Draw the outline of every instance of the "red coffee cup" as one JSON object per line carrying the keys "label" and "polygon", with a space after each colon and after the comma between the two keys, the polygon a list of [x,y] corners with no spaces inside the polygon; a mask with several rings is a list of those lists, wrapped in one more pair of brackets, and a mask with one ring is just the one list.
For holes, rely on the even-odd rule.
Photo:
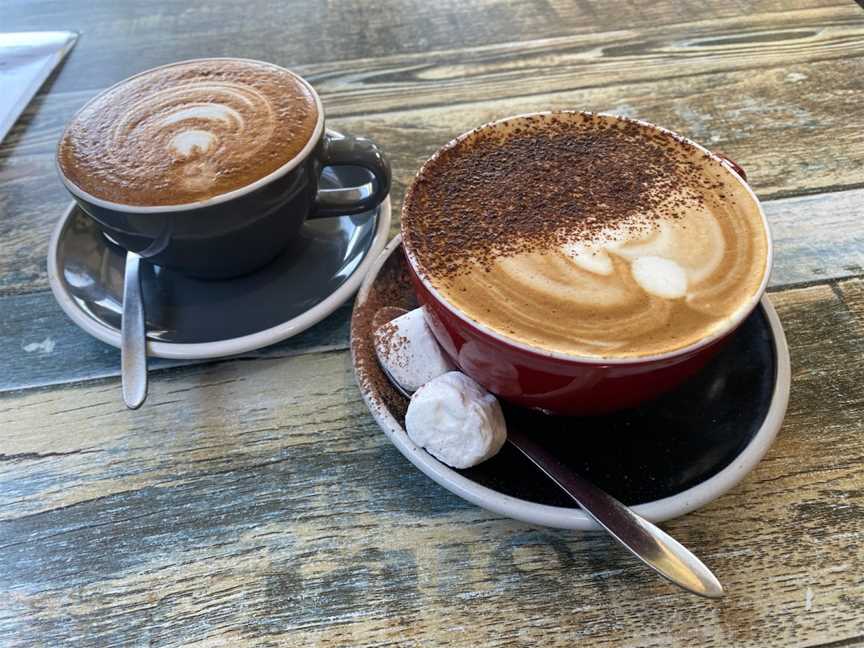
{"label": "red coffee cup", "polygon": [[[747,184],[742,168],[730,160],[670,131],[645,122],[638,122],[644,126],[669,134],[693,146],[720,163],[732,182],[739,183],[756,205],[766,234],[767,246],[765,272],[758,290],[738,313],[713,334],[685,347],[661,354],[622,358],[604,358],[574,355],[537,348],[505,336],[479,322],[472,320],[446,299],[419,270],[418,262],[403,231],[403,245],[413,285],[420,303],[426,307],[427,320],[437,340],[459,369],[497,396],[514,404],[543,410],[560,415],[587,415],[604,413],[637,405],[671,390],[699,371],[716,353],[729,337],[757,306],[767,286],[773,259],[773,251],[768,223],[755,195]],[[417,179],[421,178],[428,165],[450,147],[480,129],[493,127],[514,118],[508,117],[461,135],[438,151],[418,172]],[[412,186],[406,195],[403,212],[412,200]]]}

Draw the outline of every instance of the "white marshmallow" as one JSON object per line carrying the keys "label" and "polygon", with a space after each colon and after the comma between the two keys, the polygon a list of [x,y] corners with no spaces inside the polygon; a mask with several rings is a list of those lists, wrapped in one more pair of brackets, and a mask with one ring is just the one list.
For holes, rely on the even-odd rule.
{"label": "white marshmallow", "polygon": [[413,392],[429,381],[455,368],[442,351],[426,322],[423,308],[418,308],[392,320],[376,329],[373,336],[378,357],[393,379],[409,392]]}
{"label": "white marshmallow", "polygon": [[677,299],[686,295],[688,284],[686,272],[680,265],[670,259],[654,256],[644,256],[636,259],[632,262],[631,271],[636,282],[647,292],[658,297],[666,299]]}
{"label": "white marshmallow", "polygon": [[424,385],[412,397],[405,418],[406,431],[412,440],[442,462],[454,468],[468,468],[489,459],[501,449],[507,438],[506,425],[500,405],[495,397],[487,392],[473,380],[460,372],[454,371],[440,376]]}

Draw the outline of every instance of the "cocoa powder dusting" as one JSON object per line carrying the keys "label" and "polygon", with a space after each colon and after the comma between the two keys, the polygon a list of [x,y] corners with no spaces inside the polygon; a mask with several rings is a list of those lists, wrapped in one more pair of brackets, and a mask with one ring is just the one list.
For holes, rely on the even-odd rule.
{"label": "cocoa powder dusting", "polygon": [[[394,317],[405,312],[398,309],[412,310],[418,306],[410,282],[401,246],[389,258],[382,268],[365,301],[354,308],[351,323],[351,341],[357,378],[361,383],[365,391],[371,392],[376,398],[380,399],[394,417],[403,425],[409,401],[394,388],[378,363],[374,343],[374,332],[384,323],[375,318],[383,308],[392,307]],[[394,339],[402,336],[391,336],[392,344],[399,344],[399,340]]]}
{"label": "cocoa powder dusting", "polygon": [[450,144],[426,163],[406,196],[402,218],[402,234],[424,273],[443,279],[469,270],[467,260],[489,269],[496,258],[547,249],[567,243],[589,240],[605,228],[623,226],[639,229],[650,227],[659,219],[678,217],[689,201],[703,202],[703,192],[710,188],[694,157],[692,146],[668,133],[658,131],[628,119],[568,113],[514,118],[496,126],[486,126]]}
{"label": "cocoa powder dusting", "polygon": [[391,322],[389,322],[379,328],[373,329],[373,340],[380,351],[383,351],[384,357],[388,358],[398,366],[403,368],[407,366],[410,359],[406,352],[409,346],[409,340],[404,336],[399,334],[397,326]]}

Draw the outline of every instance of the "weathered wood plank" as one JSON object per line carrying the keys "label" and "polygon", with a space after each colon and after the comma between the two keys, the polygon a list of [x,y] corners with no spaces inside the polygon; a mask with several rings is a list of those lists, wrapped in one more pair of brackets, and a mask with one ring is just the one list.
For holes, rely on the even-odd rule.
{"label": "weathered wood plank", "polygon": [[[151,401],[138,413],[122,410],[109,350],[72,328],[45,292],[44,258],[49,230],[67,199],[53,173],[52,150],[64,122],[96,90],[135,71],[180,58],[211,55],[247,55],[301,68],[322,91],[335,127],[371,135],[389,148],[397,171],[396,203],[419,162],[451,136],[488,118],[549,107],[612,109],[666,124],[740,159],[764,198],[862,187],[862,12],[851,4],[773,0],[656,2],[525,0],[344,2],[186,0],[90,1],[7,0],[0,9],[2,30],[79,28],[85,33],[69,60],[0,149],[0,295],[0,377],[29,375],[46,387],[0,395],[0,645],[267,645],[834,646],[864,645],[864,476],[864,368],[864,289],[858,190],[772,203],[779,264],[773,290],[792,345],[794,380],[788,420],[767,459],[731,494],[668,527],[718,571],[731,590],[728,599],[714,604],[680,595],[599,537],[536,529],[497,518],[452,497],[414,470],[385,440],[359,402],[344,344],[346,309],[299,338],[253,357],[156,371]],[[829,282],[786,291],[777,283]]]}
{"label": "weathered wood plank", "polygon": [[[38,292],[23,295],[0,298],[0,356],[3,360],[0,369],[0,392],[25,388],[49,386],[61,382],[74,382],[97,379],[119,375],[119,350],[92,337],[80,330],[59,308],[50,292]],[[281,343],[243,355],[248,359],[260,357],[274,358],[306,353],[330,351],[347,348],[348,321],[350,317],[350,304],[347,304],[309,330]],[[150,371],[185,365],[191,362],[151,358],[147,364]]]}
{"label": "weathered wood plank", "polygon": [[855,321],[859,333],[864,335],[864,280],[860,279],[851,279],[851,280],[839,282],[837,288],[841,297],[851,311],[856,316]]}
{"label": "weathered wood plank", "polygon": [[800,197],[764,202],[763,207],[770,224],[774,245],[775,256],[771,287],[779,288],[785,285],[810,281],[835,279],[864,273],[864,228],[860,227],[864,219],[864,190],[851,191]]}
{"label": "weathered wood plank", "polygon": [[860,610],[864,599],[864,479],[859,468],[864,459],[864,383],[861,364],[848,361],[864,351],[860,326],[861,298],[846,281],[843,299],[827,285],[774,294],[791,343],[794,371],[793,392],[786,424],[769,456],[741,486],[703,510],[669,524],[667,528],[715,568],[731,591],[725,601],[708,602],[677,593],[601,537],[546,530],[503,520],[461,502],[421,476],[386,441],[364,409],[354,384],[346,351],[248,363],[237,361],[160,372],[145,410],[127,412],[117,400],[117,380],[0,396],[0,425],[3,454],[0,493],[0,635],[10,646],[36,636],[47,644],[114,645],[281,641],[296,645],[589,645],[795,647],[862,638]]}
{"label": "weathered wood plank", "polygon": [[[642,117],[678,130],[736,157],[748,170],[754,188],[765,198],[860,186],[864,162],[859,124],[864,108],[857,99],[864,70],[864,57],[797,64],[792,51],[786,67],[707,73],[632,84],[590,87],[548,94],[332,119],[330,124],[345,131],[370,135],[385,146],[395,169],[394,202],[397,213],[404,188],[424,159],[453,136],[482,122],[508,114],[554,108],[578,108],[616,111]],[[26,130],[5,161],[0,160],[0,251],[0,294],[15,294],[45,288],[43,261],[50,229],[69,198],[56,177],[52,150],[65,118],[56,114]],[[42,152],[18,155],[18,147]]]}
{"label": "weathered wood plank", "polygon": [[[863,52],[864,13],[849,4],[843,7],[820,8],[685,22],[634,29],[609,31],[411,54],[398,54],[291,66],[315,84],[331,116],[345,116],[528,95],[650,81],[700,74],[779,67],[860,56]],[[100,89],[124,77],[113,77],[94,87],[92,75],[86,90],[62,90],[53,84],[33,102],[18,125],[0,147],[0,155],[15,149],[17,154],[52,152],[64,120]],[[137,71],[148,67],[136,59]]]}
{"label": "weathered wood plank", "polygon": [[556,92],[646,82],[698,74],[772,68],[860,56],[864,14],[852,5],[843,8],[811,9],[689,22],[635,29],[609,31],[459,49],[304,65],[298,69],[317,86],[331,115],[345,116],[436,105],[473,102],[512,96],[546,95]]}
{"label": "weathered wood plank", "polygon": [[207,56],[236,56],[266,59],[295,66],[322,62],[460,48],[657,25],[758,14],[770,14],[781,23],[786,12],[826,6],[848,11],[850,4],[835,0],[805,1],[757,0],[744,7],[727,0],[643,3],[588,1],[577,2],[532,0],[463,2],[447,0],[431,3],[420,0],[383,0],[370,6],[360,0],[332,4],[290,0],[275,4],[262,0],[238,3],[225,0],[118,3],[111,0],[97,0],[84,5],[56,0],[7,0],[3,6],[3,30],[8,31],[74,29],[82,32],[82,39],[53,86],[55,91],[101,88],[143,69],[177,60]]}
{"label": "weathered wood plank", "polygon": [[[118,351],[89,337],[72,324],[56,304],[50,292],[43,292],[0,297],[0,357],[3,361],[0,371],[0,391],[4,391],[119,375]],[[818,278],[826,281],[864,274],[864,230],[859,225],[864,219],[864,189],[765,202],[765,209],[771,223],[776,247],[776,259],[771,284],[772,290]],[[246,357],[279,357],[317,351],[347,348],[350,307],[346,306],[306,333],[273,347],[259,351]],[[150,365],[155,370],[183,363],[157,360]]]}

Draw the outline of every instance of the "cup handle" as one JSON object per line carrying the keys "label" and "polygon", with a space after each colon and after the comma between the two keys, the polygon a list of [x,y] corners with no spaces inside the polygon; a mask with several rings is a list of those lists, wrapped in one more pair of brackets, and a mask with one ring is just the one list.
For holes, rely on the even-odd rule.
{"label": "cup handle", "polygon": [[358,214],[375,208],[385,199],[389,192],[391,183],[391,172],[390,165],[380,148],[373,142],[365,138],[336,135],[325,133],[320,158],[321,166],[358,166],[366,169],[374,175],[374,181],[360,186],[334,189],[319,189],[316,200],[316,208],[309,218],[316,218]]}
{"label": "cup handle", "polygon": [[744,169],[737,163],[722,152],[714,151],[714,154],[729,165],[734,172],[741,177],[742,180],[747,181],[747,175]]}

